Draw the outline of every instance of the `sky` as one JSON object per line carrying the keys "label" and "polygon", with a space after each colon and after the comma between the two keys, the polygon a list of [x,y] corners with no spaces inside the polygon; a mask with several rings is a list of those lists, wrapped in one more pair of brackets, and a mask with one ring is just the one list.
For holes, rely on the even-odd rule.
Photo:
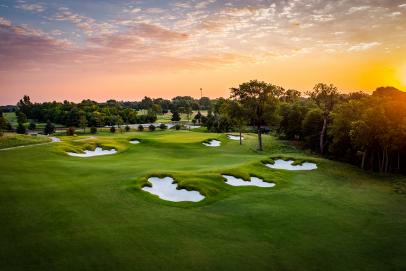
{"label": "sky", "polygon": [[69,0],[28,0],[6,1],[0,0],[0,104],[15,104],[25,93],[34,101],[70,100],[77,101],[89,98],[100,102],[108,99],[125,100],[138,100],[145,96],[169,98],[180,95],[199,97],[201,87],[205,97],[228,97],[230,88],[252,79],[262,80],[289,89],[308,91],[318,82],[335,84],[342,92],[361,91],[370,92],[378,87],[391,85],[400,89],[406,89],[406,0],[229,0],[179,1]]}

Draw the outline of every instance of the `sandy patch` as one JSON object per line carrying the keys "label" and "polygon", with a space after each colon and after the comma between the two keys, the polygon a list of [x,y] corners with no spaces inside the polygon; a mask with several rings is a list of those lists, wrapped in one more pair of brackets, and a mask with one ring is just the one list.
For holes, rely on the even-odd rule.
{"label": "sandy patch", "polygon": [[228,175],[222,175],[226,180],[226,184],[233,186],[248,186],[267,187],[273,187],[276,185],[273,183],[265,182],[261,179],[257,177],[250,177],[250,181],[246,181],[240,178]]}
{"label": "sandy patch", "polygon": [[274,164],[266,164],[267,167],[274,169],[294,170],[312,170],[317,169],[317,165],[314,163],[312,163],[306,162],[300,165],[291,165],[295,162],[291,160],[287,161],[285,161],[281,159],[279,159],[275,161]]}
{"label": "sandy patch", "polygon": [[209,147],[219,147],[221,145],[221,141],[217,140],[211,140],[207,142],[203,142],[202,144]]}
{"label": "sandy patch", "polygon": [[86,150],[82,153],[67,152],[68,155],[76,157],[92,157],[97,156],[108,155],[117,153],[118,152],[114,149],[108,150],[103,150],[102,148],[98,147],[93,151],[90,150]]}

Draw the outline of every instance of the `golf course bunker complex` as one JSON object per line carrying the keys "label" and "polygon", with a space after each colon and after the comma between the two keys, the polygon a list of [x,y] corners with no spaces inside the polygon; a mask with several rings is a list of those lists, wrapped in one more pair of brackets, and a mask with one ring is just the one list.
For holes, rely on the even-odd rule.
{"label": "golf course bunker complex", "polygon": [[284,161],[286,160],[279,159],[278,160],[274,160],[276,161],[272,164],[268,163],[267,162],[266,166],[273,169],[295,170],[312,170],[317,169],[317,165],[314,163],[305,162],[300,165],[293,165],[294,161],[292,160]]}
{"label": "golf course bunker complex", "polygon": [[217,140],[210,140],[206,142],[201,143],[204,145],[210,147],[219,147],[221,145],[221,141]]}
{"label": "golf course bunker complex", "polygon": [[118,152],[114,149],[108,150],[104,150],[100,147],[96,147],[94,151],[88,150],[86,150],[82,153],[67,152],[68,155],[76,157],[92,157],[97,156],[108,155],[117,153]]}
{"label": "golf course bunker complex", "polygon": [[[240,140],[240,136],[236,135],[227,135],[228,138],[232,140]],[[245,137],[241,136],[241,140],[245,139],[243,138]]]}
{"label": "golf course bunker complex", "polygon": [[197,191],[189,191],[185,189],[177,189],[178,185],[173,178],[169,177],[160,178],[156,177],[151,177],[147,180],[153,186],[151,187],[146,186],[141,189],[155,195],[164,200],[175,202],[189,201],[193,202],[197,202],[202,200],[206,198]]}
{"label": "golf course bunker complex", "polygon": [[261,179],[257,177],[250,177],[250,181],[246,181],[240,178],[235,177],[230,175],[222,175],[226,180],[226,182],[225,183],[232,186],[248,186],[267,187],[274,187],[275,185],[276,184],[272,183],[265,182]]}
{"label": "golf course bunker complex", "polygon": [[135,139],[128,141],[132,144],[137,144],[141,143],[139,140]]}

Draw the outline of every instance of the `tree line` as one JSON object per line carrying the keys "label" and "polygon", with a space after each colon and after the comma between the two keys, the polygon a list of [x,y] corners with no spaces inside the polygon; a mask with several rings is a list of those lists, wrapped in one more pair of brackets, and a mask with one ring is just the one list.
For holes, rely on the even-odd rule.
{"label": "tree line", "polygon": [[[180,113],[186,113],[189,117],[194,110],[198,111],[191,120],[193,123],[205,126],[210,132],[232,132],[256,131],[258,138],[258,150],[263,151],[262,134],[272,132],[282,139],[292,140],[315,152],[327,157],[352,163],[358,165],[362,168],[384,173],[395,172],[405,172],[406,142],[406,93],[391,87],[380,87],[370,95],[362,92],[341,93],[335,86],[321,83],[315,85],[312,90],[304,93],[253,79],[230,89],[230,97],[211,100],[206,97],[197,99],[187,96],[179,96],[170,100],[145,98],[139,102],[119,102],[112,99],[102,104],[87,99],[77,104],[70,102],[32,103],[27,95],[17,103],[16,110],[18,122],[23,124],[28,119],[46,122],[51,131],[53,122],[69,127],[93,127],[140,123],[151,123],[155,121],[157,114],[172,112],[172,121],[180,121]],[[11,127],[0,115],[0,131]],[[147,114],[139,114],[138,110],[145,110]],[[207,115],[201,113],[200,110],[208,110]]]}

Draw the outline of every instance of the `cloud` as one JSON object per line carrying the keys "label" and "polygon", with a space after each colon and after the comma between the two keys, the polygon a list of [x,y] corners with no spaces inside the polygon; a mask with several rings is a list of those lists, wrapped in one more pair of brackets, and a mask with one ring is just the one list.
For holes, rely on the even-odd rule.
{"label": "cloud", "polygon": [[17,8],[26,11],[38,13],[45,11],[45,6],[44,8],[43,4],[37,3],[27,3],[27,2],[22,0],[18,0],[17,3],[18,4],[14,6]]}
{"label": "cloud", "polygon": [[381,45],[381,43],[379,42],[371,42],[367,43],[360,43],[352,46],[347,50],[351,52],[355,52],[364,51],[370,49],[377,46]]}

